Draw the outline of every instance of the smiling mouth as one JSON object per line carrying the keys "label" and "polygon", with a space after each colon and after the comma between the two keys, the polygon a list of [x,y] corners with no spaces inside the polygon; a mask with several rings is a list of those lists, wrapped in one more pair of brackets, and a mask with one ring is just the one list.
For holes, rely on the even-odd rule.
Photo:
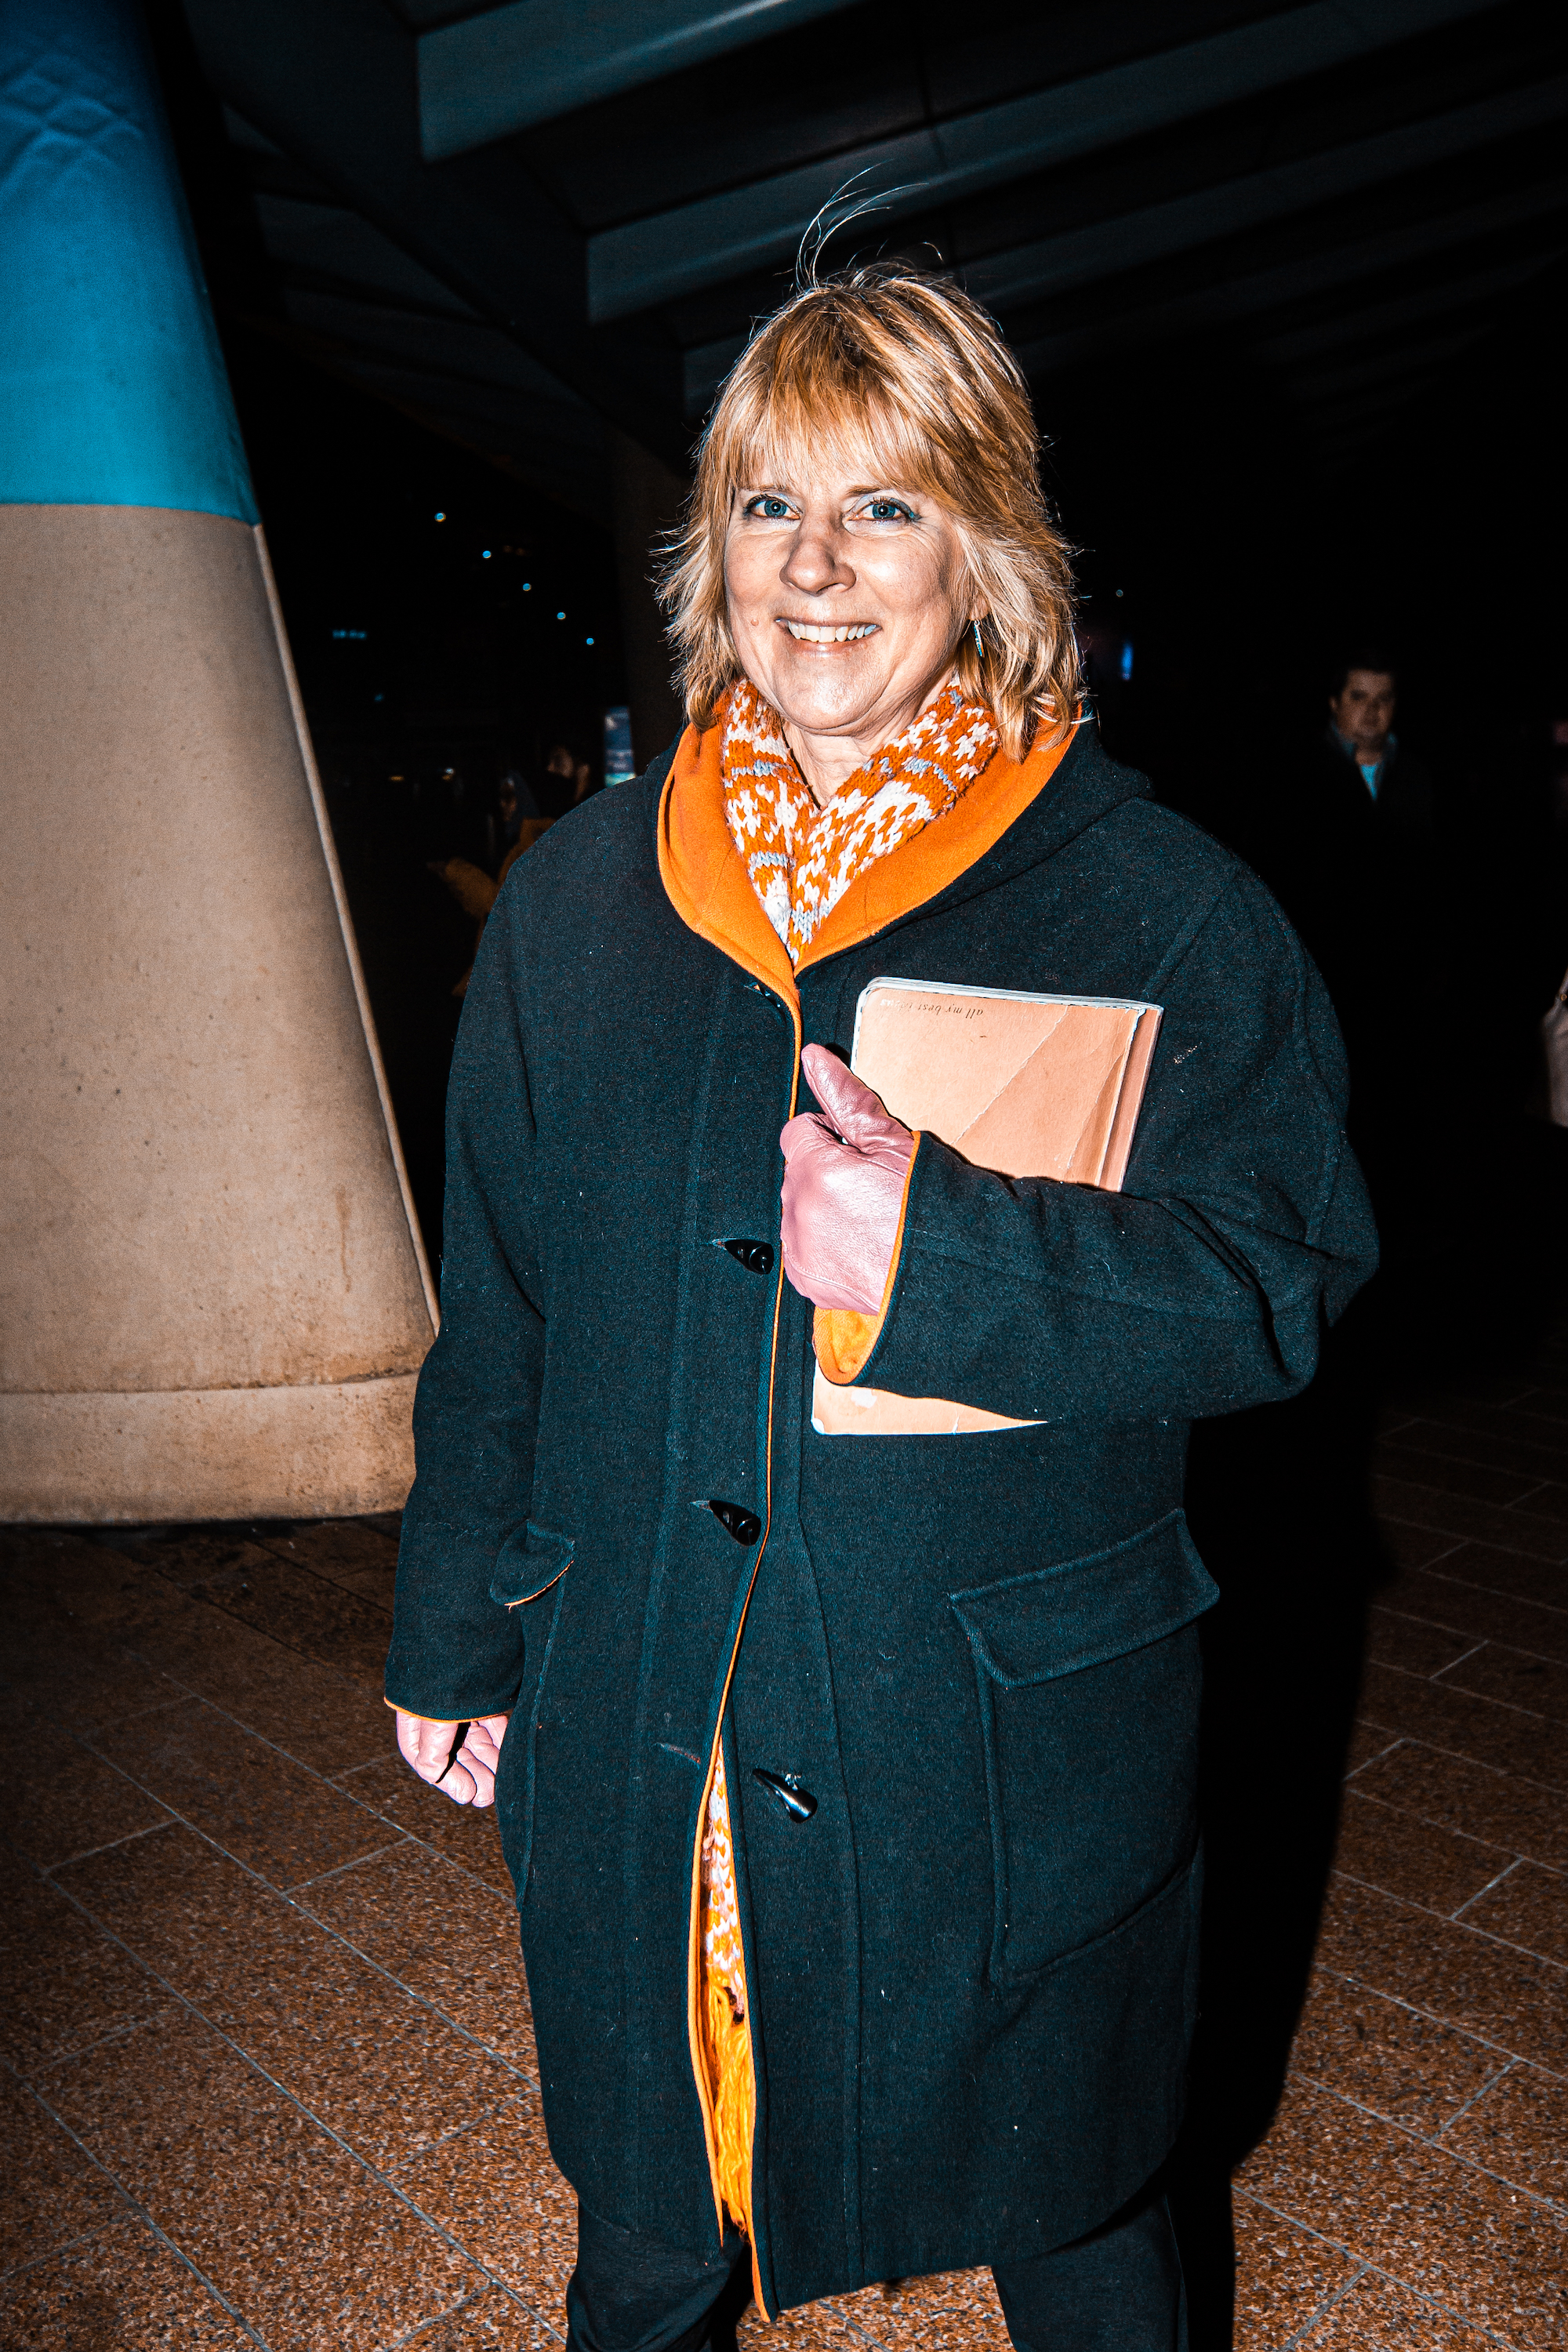
{"label": "smiling mouth", "polygon": [[832,625],[812,624],[779,615],[780,623],[797,643],[823,645],[859,641],[877,632],[879,625],[870,623]]}

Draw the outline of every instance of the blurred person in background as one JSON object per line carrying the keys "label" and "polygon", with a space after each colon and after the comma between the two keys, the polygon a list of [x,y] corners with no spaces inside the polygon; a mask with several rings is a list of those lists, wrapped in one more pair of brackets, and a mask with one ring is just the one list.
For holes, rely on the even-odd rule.
{"label": "blurred person in background", "polygon": [[579,759],[573,747],[562,740],[552,745],[546,762],[546,775],[559,779],[568,790],[569,804],[576,805],[588,797],[593,788],[593,771],[588,761]]}
{"label": "blurred person in background", "polygon": [[[552,819],[540,815],[534,797],[518,769],[506,770],[498,784],[496,806],[489,821],[490,845],[495,869],[493,874],[471,860],[458,856],[427,861],[429,871],[437,877],[474,923],[474,953],[500,889],[513,864],[550,828]],[[468,965],[451,991],[454,996],[465,996],[472,969],[472,954]]]}
{"label": "blurred person in background", "polygon": [[1349,1133],[1371,1189],[1384,1245],[1384,1289],[1391,1268],[1429,1257],[1449,1244],[1452,1216],[1445,1120],[1453,1087],[1444,1083],[1445,1030],[1455,964],[1440,886],[1431,778],[1394,731],[1399,677],[1390,655],[1375,644],[1351,643],[1327,677],[1327,722],[1279,787],[1255,789],[1238,844],[1279,900],[1322,973],[1340,1021],[1351,1066]]}
{"label": "blurred person in background", "polygon": [[1386,656],[1366,648],[1336,665],[1333,688],[1328,698],[1330,723],[1323,740],[1324,757],[1320,777],[1326,793],[1334,793],[1344,780],[1339,772],[1345,763],[1354,770],[1365,799],[1352,792],[1351,798],[1358,814],[1368,804],[1375,826],[1413,846],[1429,852],[1432,845],[1432,792],[1427,772],[1402,750],[1392,729],[1397,703],[1397,677]]}
{"label": "blurred person in background", "polygon": [[542,815],[534,794],[519,769],[510,766],[501,773],[497,788],[496,811],[499,835],[496,865],[517,841],[522,825],[530,820],[537,820]]}

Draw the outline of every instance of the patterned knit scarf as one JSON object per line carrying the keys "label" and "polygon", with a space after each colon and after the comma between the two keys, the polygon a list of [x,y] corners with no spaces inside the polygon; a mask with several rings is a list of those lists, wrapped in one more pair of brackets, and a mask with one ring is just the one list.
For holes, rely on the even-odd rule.
{"label": "patterned knit scarf", "polygon": [[830,910],[863,869],[949,811],[990,762],[998,746],[999,733],[990,716],[951,680],[909,730],[842,782],[826,807],[820,809],[791,757],[778,716],[743,677],[730,692],[721,760],[727,824],[763,907],[795,966]]}

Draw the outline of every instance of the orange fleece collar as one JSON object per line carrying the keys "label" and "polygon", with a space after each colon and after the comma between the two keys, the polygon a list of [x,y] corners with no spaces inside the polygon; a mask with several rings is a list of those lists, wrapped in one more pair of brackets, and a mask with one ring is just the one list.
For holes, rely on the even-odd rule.
{"label": "orange fleece collar", "polygon": [[[713,726],[700,733],[689,725],[682,738],[664,789],[658,815],[658,851],[661,878],[677,913],[688,927],[787,1001],[797,1001],[796,973],[753,888],[726,823],[721,755],[722,713]],[[952,809],[861,870],[823,922],[800,960],[800,971],[862,941],[934,898],[986,854],[1050,781],[1073,739],[1071,730],[1058,742],[1037,741],[1022,762],[1011,761],[999,751]]]}

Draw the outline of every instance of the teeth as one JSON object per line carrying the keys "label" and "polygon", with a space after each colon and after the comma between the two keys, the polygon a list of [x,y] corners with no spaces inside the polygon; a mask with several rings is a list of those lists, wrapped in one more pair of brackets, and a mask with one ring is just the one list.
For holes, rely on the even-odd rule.
{"label": "teeth", "polygon": [[862,639],[874,632],[878,624],[842,625],[836,627],[806,624],[786,619],[784,625],[794,638],[799,641],[818,644],[839,643]]}

